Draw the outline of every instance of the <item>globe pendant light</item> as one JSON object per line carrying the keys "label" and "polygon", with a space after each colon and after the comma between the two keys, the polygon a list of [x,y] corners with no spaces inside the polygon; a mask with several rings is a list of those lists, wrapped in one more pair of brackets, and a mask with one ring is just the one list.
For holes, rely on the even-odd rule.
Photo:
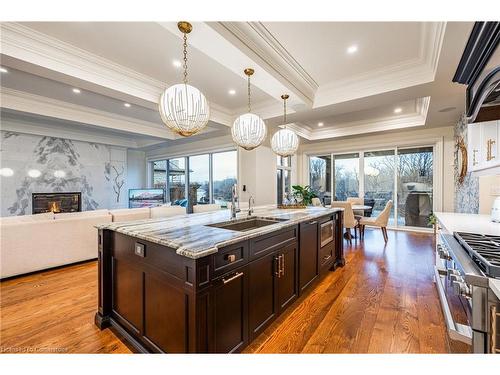
{"label": "globe pendant light", "polygon": [[183,34],[184,73],[183,83],[174,85],[168,88],[162,93],[159,103],[159,111],[162,120],[167,127],[179,135],[187,137],[197,133],[203,129],[208,123],[210,114],[209,105],[204,95],[196,88],[187,84],[187,34],[192,31],[192,25],[187,22],[183,21],[178,23],[178,28]]}
{"label": "globe pendant light", "polygon": [[273,151],[278,155],[286,157],[292,155],[297,151],[299,143],[298,137],[295,132],[291,130],[286,128],[286,101],[289,97],[289,95],[285,94],[281,96],[284,102],[284,124],[285,128],[278,130],[273,136],[271,140],[271,146]]}
{"label": "globe pendant light", "polygon": [[232,137],[235,143],[246,150],[251,150],[261,145],[265,138],[267,133],[267,129],[263,120],[255,114],[251,113],[251,102],[250,81],[250,77],[254,72],[252,68],[248,68],[243,71],[247,75],[248,85],[248,113],[241,115],[235,120],[231,129]]}

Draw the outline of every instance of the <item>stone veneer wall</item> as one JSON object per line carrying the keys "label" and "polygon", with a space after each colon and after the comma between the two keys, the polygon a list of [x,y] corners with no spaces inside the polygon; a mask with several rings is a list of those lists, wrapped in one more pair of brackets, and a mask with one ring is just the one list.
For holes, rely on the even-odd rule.
{"label": "stone veneer wall", "polygon": [[[59,138],[3,131],[1,135],[0,161],[3,172],[7,168],[13,171],[13,175],[9,176],[4,173],[0,176],[0,190],[1,194],[0,209],[1,216],[10,216],[31,214],[31,192],[82,192],[82,210],[93,210],[103,208],[111,208],[126,207],[128,202],[127,191],[127,150],[124,148]],[[37,170],[41,172],[40,177],[30,177],[27,172],[31,170]]]}
{"label": "stone veneer wall", "polygon": [[[458,150],[455,148],[454,178],[455,182],[455,205],[454,203],[455,212],[464,213],[479,213],[479,177],[473,177],[470,172],[468,172],[462,184],[458,184]],[[454,134],[456,140],[460,136],[464,138],[465,145],[467,142],[467,124],[465,116],[463,116],[456,125]]]}

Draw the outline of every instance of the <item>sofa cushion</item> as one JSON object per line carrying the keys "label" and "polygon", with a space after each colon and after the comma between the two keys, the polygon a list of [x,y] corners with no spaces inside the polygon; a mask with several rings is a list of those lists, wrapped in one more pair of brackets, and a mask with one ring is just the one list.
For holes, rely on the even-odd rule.
{"label": "sofa cushion", "polygon": [[120,209],[110,210],[110,214],[112,215],[112,222],[119,222],[139,220],[148,219],[150,218],[150,207],[144,207],[142,208]]}
{"label": "sofa cushion", "polygon": [[54,215],[51,211],[46,213],[37,214],[31,215],[21,215],[17,216],[1,217],[0,219],[0,223],[5,224],[21,223],[26,222],[43,221],[48,220],[52,220],[54,219]]}
{"label": "sofa cushion", "polygon": [[55,215],[55,220],[68,219],[84,218],[109,215],[109,211],[106,209],[102,209],[100,210],[93,210],[78,212],[60,213]]}
{"label": "sofa cushion", "polygon": [[183,207],[173,205],[175,206],[166,206],[152,207],[151,210],[151,218],[160,218],[186,214],[186,209]]}

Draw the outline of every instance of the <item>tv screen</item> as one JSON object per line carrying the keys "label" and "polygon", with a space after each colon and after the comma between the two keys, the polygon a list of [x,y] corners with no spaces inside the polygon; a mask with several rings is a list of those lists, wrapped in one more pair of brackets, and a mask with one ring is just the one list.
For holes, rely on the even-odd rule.
{"label": "tv screen", "polygon": [[129,208],[150,207],[158,206],[164,203],[164,189],[129,189]]}

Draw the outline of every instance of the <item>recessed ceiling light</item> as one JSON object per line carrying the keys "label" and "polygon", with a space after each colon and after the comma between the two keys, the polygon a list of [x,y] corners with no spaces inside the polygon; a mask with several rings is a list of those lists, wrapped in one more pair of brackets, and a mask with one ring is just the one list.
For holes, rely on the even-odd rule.
{"label": "recessed ceiling light", "polygon": [[394,109],[394,113],[397,113],[395,114],[400,113],[402,112],[402,108],[398,107]]}
{"label": "recessed ceiling light", "polygon": [[235,95],[236,93],[237,92],[233,89],[231,89],[227,92],[231,95]]}
{"label": "recessed ceiling light", "polygon": [[323,127],[324,125],[324,123],[323,122],[319,122],[318,125],[318,127]]}
{"label": "recessed ceiling light", "polygon": [[182,66],[182,63],[178,60],[172,60],[174,61],[172,63],[174,67],[178,68]]}
{"label": "recessed ceiling light", "polygon": [[74,88],[72,89],[73,93],[80,94],[81,92],[81,90],[77,88]]}
{"label": "recessed ceiling light", "polygon": [[352,54],[356,52],[357,52],[358,48],[358,46],[356,45],[352,45],[347,48],[347,53]]}
{"label": "recessed ceiling light", "polygon": [[0,171],[0,176],[6,177],[10,177],[13,176],[14,172],[13,169],[9,168],[1,168]]}
{"label": "recessed ceiling light", "polygon": [[131,107],[131,104],[127,103],[124,103],[124,106],[128,108]]}
{"label": "recessed ceiling light", "polygon": [[6,68],[2,67],[0,67],[0,72],[3,73],[7,73],[8,71]]}

